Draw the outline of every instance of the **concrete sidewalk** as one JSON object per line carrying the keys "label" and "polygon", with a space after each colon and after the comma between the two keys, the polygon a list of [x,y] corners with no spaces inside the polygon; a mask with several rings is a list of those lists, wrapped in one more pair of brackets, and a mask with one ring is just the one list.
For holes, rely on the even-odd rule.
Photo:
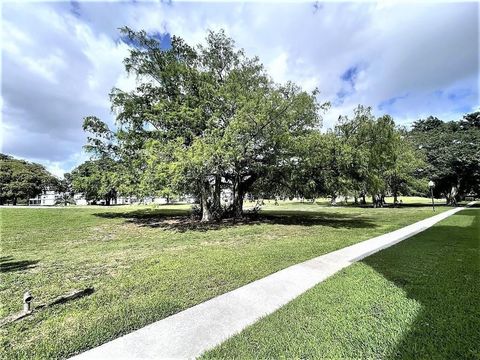
{"label": "concrete sidewalk", "polygon": [[287,268],[164,319],[71,358],[78,360],[95,359],[139,359],[194,358],[211,349],[255,322],[262,317],[271,313],[340,270],[361,259],[385,248],[389,247],[430,227],[438,222],[459,211],[464,208],[455,208],[397,230],[353,245]]}

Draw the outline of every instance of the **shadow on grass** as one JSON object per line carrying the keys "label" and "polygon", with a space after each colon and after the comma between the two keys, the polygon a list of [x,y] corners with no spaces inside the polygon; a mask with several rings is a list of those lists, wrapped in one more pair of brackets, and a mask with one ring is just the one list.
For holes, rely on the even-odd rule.
{"label": "shadow on grass", "polygon": [[476,217],[478,213],[478,209],[471,208],[467,208],[455,214],[458,216],[461,216]]}
{"label": "shadow on grass", "polygon": [[477,202],[474,204],[469,207],[471,208],[480,208],[480,201],[479,203],[477,199]]}
{"label": "shadow on grass", "polygon": [[[425,208],[432,207],[432,203],[409,203],[397,204],[395,205],[391,203],[383,204],[383,208],[401,208],[417,208],[421,207]],[[373,204],[367,203],[369,204],[359,205],[351,204],[352,207],[367,208],[373,208]],[[443,203],[441,204],[435,204],[435,208],[442,208],[449,207],[454,208],[451,206]]]}
{"label": "shadow on grass", "polygon": [[37,260],[14,260],[14,258],[10,256],[2,256],[4,257],[0,257],[0,273],[4,273],[11,272],[28,270],[29,269],[34,268],[39,261]]}
{"label": "shadow on grass", "polygon": [[313,226],[320,225],[337,228],[345,228],[349,229],[360,228],[371,228],[379,226],[365,218],[336,213],[320,212],[300,212],[293,210],[288,210],[264,211],[258,214],[246,214],[241,220],[225,219],[208,223],[203,223],[198,220],[191,217],[188,210],[141,209],[129,212],[103,212],[93,214],[96,216],[106,218],[124,218],[127,223],[131,223],[141,226],[166,229],[180,232],[191,231],[202,231],[219,230],[225,228],[246,225],[274,224],[287,225]]}
{"label": "shadow on grass", "polygon": [[[365,204],[358,203],[356,204],[350,201],[346,203],[341,201],[337,202],[336,205],[332,205],[329,201],[315,202],[315,203],[304,201],[306,202],[292,202],[288,203],[289,206],[318,207],[329,207],[334,208],[338,207],[361,208],[359,209],[368,208],[374,208],[373,204],[369,202]],[[396,204],[390,203],[383,204],[383,208],[405,208],[432,207],[432,203],[400,203]],[[435,207],[437,208],[452,207],[443,203],[435,203]],[[279,202],[279,207],[287,205],[285,203]],[[274,204],[269,203],[268,206],[274,206]],[[249,206],[254,203],[248,204]]]}
{"label": "shadow on grass", "polygon": [[[480,266],[479,243],[480,226],[479,211],[475,211],[478,217],[472,222],[468,219],[458,217],[458,226],[436,226],[413,238],[361,261],[370,266],[406,292],[407,296],[421,303],[421,311],[404,337],[389,354],[388,358],[443,358],[447,359],[466,358],[478,358],[480,354],[480,301],[478,295],[480,291]],[[474,211],[464,210],[460,215],[471,215]]]}

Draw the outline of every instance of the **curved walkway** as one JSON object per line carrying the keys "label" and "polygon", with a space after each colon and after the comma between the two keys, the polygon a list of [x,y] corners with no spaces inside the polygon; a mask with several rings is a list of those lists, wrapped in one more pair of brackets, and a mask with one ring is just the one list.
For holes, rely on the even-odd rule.
{"label": "curved walkway", "polygon": [[76,360],[99,359],[136,359],[195,358],[229,338],[266,315],[271,313],[340,270],[361,259],[423,231],[464,208],[455,208],[397,230],[318,257],[287,268],[183,311],[71,358]]}

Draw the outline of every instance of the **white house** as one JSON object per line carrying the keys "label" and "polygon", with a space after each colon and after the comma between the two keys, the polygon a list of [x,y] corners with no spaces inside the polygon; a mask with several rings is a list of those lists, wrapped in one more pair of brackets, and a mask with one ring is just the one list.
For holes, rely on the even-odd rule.
{"label": "white house", "polygon": [[[139,199],[135,197],[125,197],[121,196],[112,200],[111,204],[114,205],[145,204],[167,204],[167,198],[161,197],[156,197],[152,196]],[[56,205],[56,201],[62,198],[62,193],[59,193],[52,190],[46,189],[41,194],[34,198],[29,199],[29,205],[51,206]],[[83,193],[76,193],[73,195],[73,199],[76,205],[89,205],[90,202],[87,201]],[[195,202],[195,198],[189,196],[178,199],[182,202],[192,203]],[[106,200],[100,200],[96,202],[99,205],[104,205]],[[175,199],[170,199],[171,201]]]}
{"label": "white house", "polygon": [[83,193],[75,193],[73,197],[76,205],[88,205],[88,203]]}
{"label": "white house", "polygon": [[29,205],[36,205],[51,206],[55,205],[57,200],[61,197],[61,195],[53,190],[49,190],[47,187],[47,189],[42,191],[42,193],[34,198],[29,199]]}

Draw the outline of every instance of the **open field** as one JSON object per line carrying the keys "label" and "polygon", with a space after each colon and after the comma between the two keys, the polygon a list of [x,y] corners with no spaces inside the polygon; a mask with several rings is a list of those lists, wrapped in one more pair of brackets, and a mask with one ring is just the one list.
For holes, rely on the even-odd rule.
{"label": "open field", "polygon": [[148,207],[84,207],[37,209],[19,208],[0,208],[2,240],[0,300],[2,317],[20,310],[23,292],[28,289],[34,294],[36,304],[49,301],[59,295],[88,286],[94,286],[96,290],[93,295],[42,311],[29,318],[1,328],[1,358],[62,358],[92,347],[291,265],[401,227],[432,215],[431,207],[386,209],[335,208],[301,204],[290,204],[263,211],[259,219],[241,224],[226,223],[203,225],[187,221],[188,206],[163,206],[156,209]]}
{"label": "open field", "polygon": [[293,301],[282,309],[260,321],[205,355],[204,358],[341,358],[476,359],[480,357],[480,208],[463,210],[426,231],[352,265]]}

